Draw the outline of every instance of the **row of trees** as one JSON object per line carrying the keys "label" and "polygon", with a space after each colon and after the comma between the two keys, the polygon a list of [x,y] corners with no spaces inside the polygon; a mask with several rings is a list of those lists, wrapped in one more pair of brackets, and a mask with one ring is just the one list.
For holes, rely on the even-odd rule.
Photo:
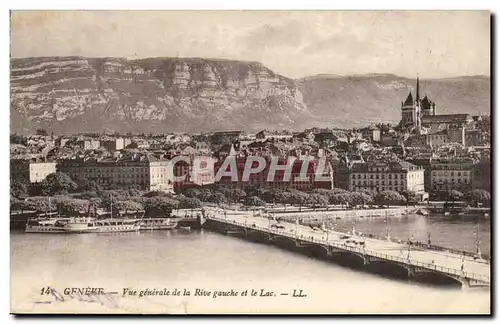
{"label": "row of trees", "polygon": [[292,189],[267,189],[256,187],[250,187],[245,190],[239,189],[220,189],[198,188],[188,189],[184,191],[185,196],[196,198],[204,202],[208,202],[220,204],[229,203],[243,203],[250,206],[260,206],[266,203],[271,203],[287,205],[310,206],[314,208],[319,207],[324,207],[330,204],[346,206],[351,206],[372,204],[385,205],[399,205],[409,203],[413,204],[418,202],[418,196],[413,192],[406,192],[402,194],[394,191],[384,191],[376,194],[368,190],[356,192],[351,192],[341,189],[326,190],[328,189],[315,189],[310,192],[305,192]]}
{"label": "row of trees", "polygon": [[490,205],[491,201],[491,194],[487,190],[481,189],[476,189],[463,193],[457,190],[437,191],[431,193],[431,199],[435,200],[452,201],[450,202],[461,201],[465,201],[472,205],[476,205],[476,206],[480,204],[485,205]]}
{"label": "row of trees", "polygon": [[97,192],[99,193],[103,191],[101,187],[94,181],[83,179],[72,180],[67,174],[57,172],[48,175],[40,184],[34,184],[32,185],[26,181],[12,176],[10,186],[11,197],[14,197],[18,199],[23,199],[30,196],[49,195],[51,196],[56,195],[64,195],[69,193],[73,193],[91,191]]}
{"label": "row of trees", "polygon": [[196,198],[187,197],[183,195],[178,195],[174,196],[170,194],[158,191],[153,191],[141,194],[138,190],[132,189],[128,190],[112,190],[104,191],[98,194],[92,191],[83,192],[78,194],[70,195],[57,195],[52,197],[49,206],[49,200],[45,197],[33,197],[28,200],[21,200],[11,197],[11,210],[34,210],[38,212],[57,212],[67,215],[77,215],[89,212],[89,208],[97,207],[112,210],[114,214],[118,214],[119,212],[144,210],[147,216],[161,216],[170,215],[173,209],[189,209],[201,207],[201,201]]}

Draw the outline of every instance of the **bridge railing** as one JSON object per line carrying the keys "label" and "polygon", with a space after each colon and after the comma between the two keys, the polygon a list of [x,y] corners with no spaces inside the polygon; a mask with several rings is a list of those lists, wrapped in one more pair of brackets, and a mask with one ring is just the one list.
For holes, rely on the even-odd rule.
{"label": "bridge railing", "polygon": [[266,233],[278,234],[295,240],[298,239],[312,243],[321,244],[339,249],[384,259],[398,262],[404,264],[411,265],[419,267],[459,276],[481,281],[490,282],[490,277],[485,275],[476,274],[471,272],[467,272],[447,267],[441,266],[435,264],[416,261],[410,259],[378,252],[363,248],[350,246],[320,239],[314,238],[314,236],[295,235],[295,231],[291,234],[282,230],[274,230],[270,228],[258,226],[253,224],[251,225],[235,221],[213,216],[210,216],[209,219],[215,219],[228,224],[232,224],[249,229],[255,230],[259,230]]}

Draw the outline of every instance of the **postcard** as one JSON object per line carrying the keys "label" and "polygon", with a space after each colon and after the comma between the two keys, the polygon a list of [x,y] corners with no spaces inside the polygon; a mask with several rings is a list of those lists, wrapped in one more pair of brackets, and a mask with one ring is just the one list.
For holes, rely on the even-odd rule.
{"label": "postcard", "polygon": [[11,11],[10,106],[10,313],[14,314],[375,314],[491,314],[491,164],[490,11],[29,11],[15,10]]}

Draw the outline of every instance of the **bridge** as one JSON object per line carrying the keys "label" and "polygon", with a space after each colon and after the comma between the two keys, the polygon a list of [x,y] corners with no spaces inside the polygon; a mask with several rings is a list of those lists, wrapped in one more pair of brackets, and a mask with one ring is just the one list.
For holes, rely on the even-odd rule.
{"label": "bridge", "polygon": [[461,284],[462,288],[475,287],[490,287],[490,265],[488,261],[476,258],[469,255],[460,255],[447,250],[440,251],[432,250],[421,247],[416,248],[405,243],[395,242],[389,239],[385,240],[364,237],[359,234],[345,233],[322,229],[296,224],[276,221],[270,218],[258,216],[252,216],[252,212],[220,211],[218,212],[205,214],[205,227],[220,230],[226,234],[237,234],[246,238],[256,234],[263,238],[269,244],[273,244],[279,241],[286,241],[297,248],[310,247],[323,250],[327,257],[340,256],[349,256],[359,258],[365,266],[374,263],[387,263],[404,269],[409,277],[417,276],[425,273],[449,278]]}

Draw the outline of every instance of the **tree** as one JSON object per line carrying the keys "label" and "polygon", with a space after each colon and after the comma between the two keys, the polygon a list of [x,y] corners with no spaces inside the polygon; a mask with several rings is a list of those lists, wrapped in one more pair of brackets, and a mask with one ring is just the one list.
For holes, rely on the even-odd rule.
{"label": "tree", "polygon": [[11,197],[14,197],[20,199],[24,199],[29,196],[28,195],[28,187],[26,183],[22,181],[18,180],[12,180],[10,184],[10,193]]}
{"label": "tree", "polygon": [[57,172],[48,175],[42,182],[41,185],[43,193],[47,195],[64,194],[74,191],[77,187],[77,184],[67,175],[63,173]]}
{"label": "tree", "polygon": [[302,211],[302,206],[309,204],[311,201],[309,194],[306,193],[301,191],[295,190],[291,189],[293,190],[288,191],[290,192],[289,203],[293,205],[299,205],[299,211]]}
{"label": "tree", "polygon": [[353,192],[349,194],[350,198],[350,202],[354,205],[365,205],[370,203],[373,201],[373,197],[372,196],[362,192]]}
{"label": "tree", "polygon": [[15,144],[26,145],[27,143],[27,138],[24,136],[20,134],[11,134],[10,137],[10,142],[11,144]]}
{"label": "tree", "polygon": [[31,201],[19,200],[15,198],[11,198],[11,202],[10,209],[13,210],[20,210],[24,211],[29,210],[37,210],[35,204]]}
{"label": "tree", "polygon": [[43,136],[48,136],[48,132],[44,129],[39,128],[39,129],[36,130],[36,135]]}
{"label": "tree", "polygon": [[169,216],[172,210],[178,207],[180,201],[166,197],[152,197],[154,198],[149,198],[145,201],[144,208],[146,210],[146,214],[153,216]]}
{"label": "tree", "polygon": [[342,207],[349,204],[351,200],[350,197],[350,193],[348,192],[344,192],[346,193],[337,193],[330,196],[329,201],[330,204],[339,205],[339,203]]}
{"label": "tree", "polygon": [[247,197],[254,196],[256,196],[262,199],[265,194],[266,194],[268,190],[265,189],[260,187],[254,186],[250,186],[245,189]]}
{"label": "tree", "polygon": [[378,193],[375,197],[375,201],[379,206],[390,205],[399,205],[406,202],[406,198],[397,192],[395,191],[388,190]]}
{"label": "tree", "polygon": [[143,197],[149,197],[147,198],[156,197],[171,197],[171,194],[162,191],[156,190],[154,191],[150,191],[144,194]]}
{"label": "tree", "polygon": [[202,204],[201,205],[201,201],[197,198],[193,198],[189,197],[182,196],[184,197],[177,197],[177,198],[179,201],[179,208],[186,209],[200,208]]}
{"label": "tree", "polygon": [[37,199],[33,200],[30,200],[29,203],[32,207],[34,211],[35,210],[38,212],[43,212],[56,211],[57,209],[57,207],[55,203],[51,203],[50,205],[50,207],[47,199]]}
{"label": "tree", "polygon": [[246,197],[246,192],[241,189],[237,188],[233,188],[235,189],[230,189],[227,194],[231,202],[239,202],[244,198]]}
{"label": "tree", "polygon": [[222,193],[218,191],[214,191],[210,196],[207,201],[218,204],[225,204],[227,200],[223,193]]}
{"label": "tree", "polygon": [[78,192],[79,191],[85,191],[102,192],[102,188],[97,183],[97,182],[83,178],[78,178],[73,181],[76,183]]}
{"label": "tree", "polygon": [[264,206],[265,204],[265,202],[260,198],[256,196],[250,196],[245,199],[245,205],[250,206]]}
{"label": "tree", "polygon": [[314,209],[317,207],[323,207],[327,206],[329,202],[329,198],[327,196],[317,193],[313,193],[308,196],[311,204],[312,204]]}
{"label": "tree", "polygon": [[490,205],[491,200],[491,196],[489,192],[483,189],[474,189],[476,190],[469,191],[465,196],[465,198],[468,202],[477,206],[480,204],[486,205]]}
{"label": "tree", "polygon": [[80,199],[64,198],[60,199],[56,200],[57,209],[61,214],[69,216],[76,216],[87,211],[89,206],[89,201]]}
{"label": "tree", "polygon": [[192,198],[199,198],[201,194],[200,190],[195,188],[190,188],[188,189],[187,189],[183,192],[184,196]]}
{"label": "tree", "polygon": [[402,194],[406,199],[408,204],[412,204],[414,205],[418,203],[419,201],[419,197],[416,192],[412,191],[403,191]]}
{"label": "tree", "polygon": [[101,195],[94,191],[85,191],[78,194],[76,194],[72,197],[79,199],[82,199],[89,200],[97,198],[102,196]]}
{"label": "tree", "polygon": [[457,201],[462,199],[464,195],[463,194],[463,193],[457,190],[451,190],[447,192],[446,200],[449,201],[453,201],[451,202]]}
{"label": "tree", "polygon": [[139,211],[144,209],[143,205],[140,203],[135,201],[129,200],[123,200],[121,201],[117,201],[115,205],[118,210],[121,211]]}
{"label": "tree", "polygon": [[373,191],[368,189],[361,189],[355,192],[362,193],[363,193],[371,197],[372,199],[372,201],[375,196],[376,196],[376,192]]}

